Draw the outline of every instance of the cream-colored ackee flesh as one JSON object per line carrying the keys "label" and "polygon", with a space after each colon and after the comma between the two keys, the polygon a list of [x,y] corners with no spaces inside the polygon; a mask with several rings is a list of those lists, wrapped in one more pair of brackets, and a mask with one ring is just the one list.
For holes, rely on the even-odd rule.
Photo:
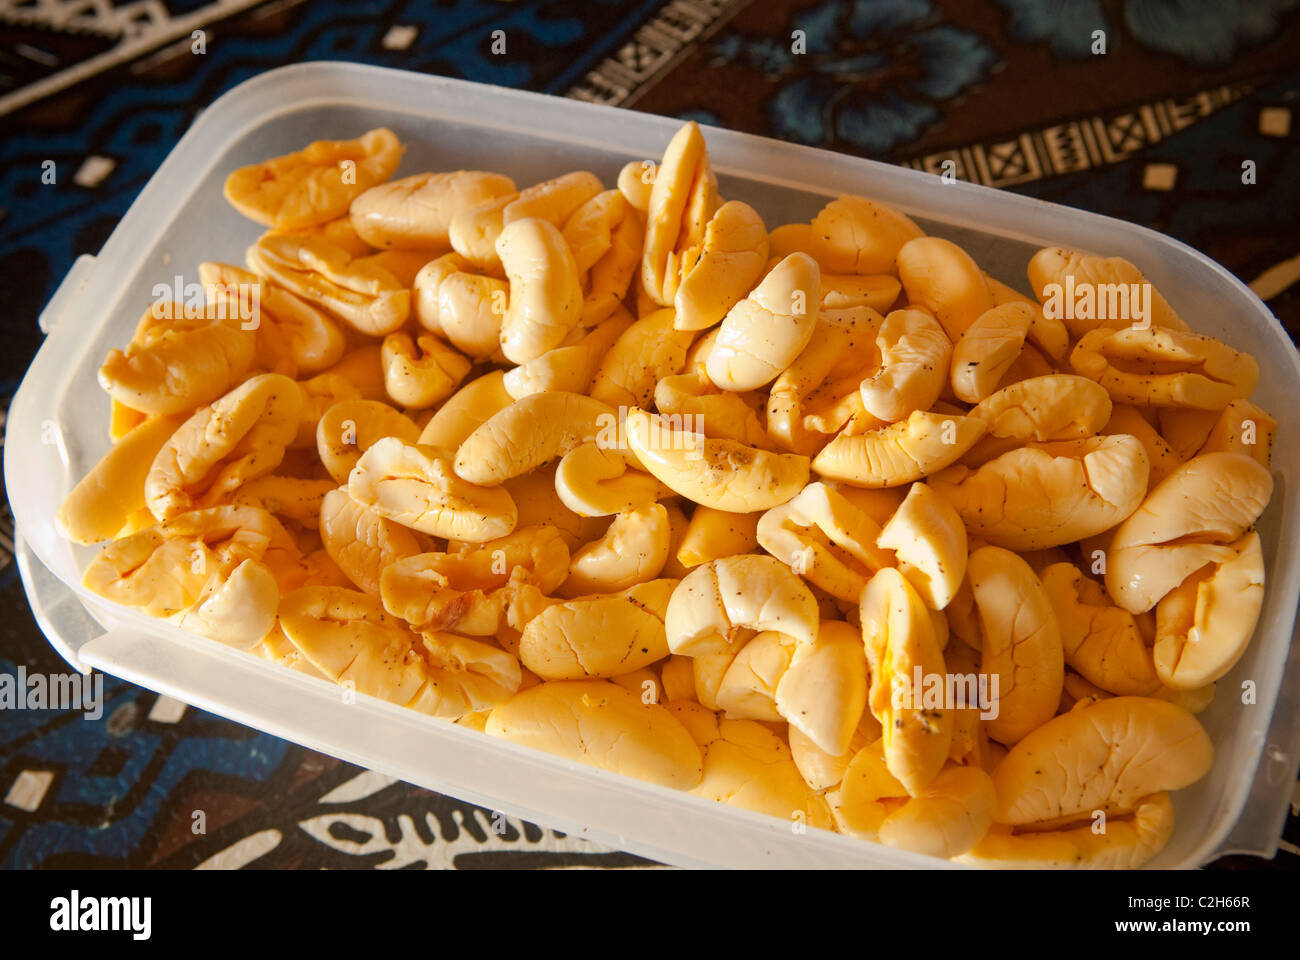
{"label": "cream-colored ackee flesh", "polygon": [[1153,286],[1146,317],[1122,317],[1059,309],[1071,290],[1147,282],[1132,263],[1048,246],[1027,261],[1028,296],[985,272],[968,251],[875,199],[839,195],[807,221],[768,228],[765,210],[720,197],[702,128],[685,123],[658,160],[628,162],[612,184],[583,169],[526,185],[489,170],[401,171],[402,143],[384,128],[352,141],[328,141],[230,173],[224,191],[234,206],[268,229],[246,253],[249,271],[215,259],[198,265],[206,304],[155,304],[99,369],[114,446],[68,494],[55,523],[70,541],[101,545],[83,574],[86,589],[216,642],[478,732],[807,827],[983,867],[1137,867],[1159,854],[1175,830],[1172,794],[1206,774],[1214,747],[1198,720],[1245,655],[1264,606],[1266,537],[1253,529],[1272,496],[1273,416],[1247,399],[1260,377],[1256,359],[1189,329]]}
{"label": "cream-colored ackee flesh", "polygon": [[[880,544],[881,529],[874,519],[837,490],[819,482],[809,484],[793,499],[764,513],[757,523],[757,539],[764,549],[813,584],[844,601],[856,603],[871,574],[896,562],[887,544]],[[963,543],[961,567],[964,571],[965,552]]]}
{"label": "cream-colored ackee flesh", "polygon": [[889,771],[913,796],[925,787],[941,769],[949,753],[953,732],[952,710],[925,704],[922,690],[915,689],[914,676],[945,675],[944,659],[928,609],[906,579],[894,568],[884,568],[873,577],[863,591],[860,610],[861,630],[871,673],[868,706],[882,727],[883,756]]}
{"label": "cream-colored ackee flesh", "polygon": [[909,241],[921,236],[922,230],[906,215],[887,206],[864,197],[844,195],[827,204],[812,221],[809,253],[829,272],[841,274],[898,274],[897,260],[900,249]]}
{"label": "cream-colored ackee flesh", "polygon": [[631,409],[626,418],[628,445],[647,470],[673,491],[703,505],[731,512],[753,512],[781,504],[792,498],[808,479],[808,459],[795,454],[781,454],[752,448],[732,440],[713,439],[676,429],[662,418],[639,409]]}
{"label": "cream-colored ackee flesh", "polygon": [[943,391],[950,364],[956,369],[952,343],[938,322],[925,310],[909,309],[888,313],[878,331],[876,340],[881,359],[880,369],[862,382],[860,389],[864,407],[873,416],[887,422],[901,420],[916,410],[926,410],[933,406]]}
{"label": "cream-colored ackee flesh", "polygon": [[555,470],[554,488],[560,499],[568,509],[583,517],[612,516],[643,507],[672,494],[671,490],[650,474],[640,468],[640,464],[630,449],[601,446],[600,442],[590,441],[579,445],[561,458]]}
{"label": "cream-colored ackee flesh", "polygon": [[617,514],[602,538],[586,545],[574,554],[569,565],[569,575],[560,588],[565,596],[615,592],[658,577],[668,560],[671,534],[668,512],[660,503],[651,502]]}
{"label": "cream-colored ackee flesh", "polygon": [[844,323],[831,322],[828,311],[820,311],[818,324],[808,345],[769,387],[766,408],[766,431],[772,443],[784,450],[812,456],[827,442],[827,431],[809,422],[808,409],[818,395],[835,399],[859,397],[864,375],[880,366],[875,336],[884,318],[871,308],[858,308],[846,314]]}
{"label": "cream-colored ackee flesh", "polygon": [[857,434],[845,428],[813,458],[812,469],[822,477],[868,488],[894,487],[920,480],[949,466],[973,446],[986,430],[984,422],[969,416],[957,416],[918,410],[902,420]]}
{"label": "cream-colored ackee flesh", "polygon": [[544,220],[558,230],[576,210],[601,191],[601,182],[588,171],[574,171],[526,188],[518,193],[510,192],[462,209],[452,216],[448,226],[448,238],[453,249],[476,267],[491,272],[502,269],[496,243],[507,226],[517,220],[532,218]]}
{"label": "cream-colored ackee flesh", "polygon": [[1180,691],[1200,689],[1226,675],[1244,653],[1252,635],[1262,607],[1264,588],[1264,562],[1258,533],[1252,532],[1230,547],[1235,555],[1193,575],[1161,600],[1156,609],[1156,638],[1153,653],[1157,675],[1165,686]]}
{"label": "cream-colored ackee flesh", "polygon": [[180,425],[178,418],[156,417],[145,421],[131,431],[111,449],[77,485],[64,501],[55,519],[59,533],[72,542],[86,544],[114,539],[134,514],[146,508],[145,484],[154,459]]}
{"label": "cream-colored ackee flesh", "polygon": [[625,309],[621,307],[589,332],[580,326],[570,333],[565,343],[524,364],[515,367],[504,374],[503,385],[512,398],[519,399],[532,394],[557,391],[587,394],[603,359],[611,348],[631,326],[633,322]]}
{"label": "cream-colored ackee flesh", "polygon": [[507,359],[516,364],[534,360],[560,344],[581,318],[582,294],[577,263],[559,231],[547,221],[536,218],[525,218],[511,223],[504,228],[494,245],[510,284],[509,302],[501,327],[501,348]]}
{"label": "cream-colored ackee flesh", "polygon": [[480,426],[497,413],[509,406],[515,399],[505,387],[504,374],[500,371],[495,371],[471,381],[442,403],[438,409],[424,426],[418,438],[420,444],[453,452]]}
{"label": "cream-colored ackee flesh", "polygon": [[1095,382],[1082,377],[1063,374],[1051,374],[1018,381],[982,398],[971,410],[971,416],[986,421],[990,437],[1029,441],[1083,439],[1102,432],[1130,432],[1105,430],[1114,409],[1109,395]]}
{"label": "cream-colored ackee flesh", "polygon": [[952,348],[951,383],[954,394],[964,402],[976,404],[991,394],[1022,352],[1036,313],[1036,309],[1027,304],[1013,301],[986,310],[970,324]]}
{"label": "cream-colored ackee flesh", "polygon": [[970,553],[968,575],[980,621],[983,644],[980,670],[998,678],[995,715],[985,725],[990,737],[1006,745],[1014,744],[1055,715],[1064,679],[1064,656],[1060,625],[1050,598],[1030,566],[1014,552],[989,545]]}
{"label": "cream-colored ackee flesh", "polygon": [[869,710],[864,710],[857,729],[853,733],[845,750],[839,755],[831,754],[823,750],[794,724],[789,727],[788,737],[793,759],[808,786],[815,790],[827,790],[839,786],[850,764],[862,748],[881,739],[881,726]]}
{"label": "cream-colored ackee flesh", "polygon": [[1232,401],[1245,398],[1256,386],[1260,374],[1255,359],[1211,337],[1159,327],[1144,328],[1126,327],[1118,330],[1098,329],[1087,332],[1075,345],[1068,362],[1075,372],[1098,382],[1116,402],[1145,405],[1219,411]]}
{"label": "cream-colored ackee flesh", "polygon": [[675,556],[683,567],[692,568],[714,560],[754,552],[759,543],[758,527],[764,514],[729,512],[702,505],[696,505],[682,532]]}
{"label": "cream-colored ackee flesh", "polygon": [[624,302],[640,264],[641,241],[644,228],[643,216],[638,211],[629,211],[612,231],[610,238],[610,248],[588,271],[585,283],[585,295],[580,325],[585,328],[594,327],[620,310],[627,311]]}
{"label": "cream-colored ackee flesh", "polygon": [[1077,826],[1061,829],[1011,831],[996,824],[967,854],[957,858],[959,862],[994,869],[1132,869],[1142,866],[1168,843],[1174,831],[1173,806],[1168,792],[1159,792],[1143,798],[1129,815],[1108,817],[1106,832],[1093,830],[1092,821]]}
{"label": "cream-colored ackee flesh", "polygon": [[[288,445],[288,452],[307,450],[315,445],[320,421],[328,410],[339,402],[365,399],[387,404],[390,399],[382,385],[383,372],[379,362],[380,351],[377,346],[374,353],[365,357],[364,371],[367,378],[372,372],[376,375],[374,384],[367,382],[364,392],[342,373],[327,372],[297,383],[301,401],[296,434]],[[372,370],[369,361],[372,356],[375,362]],[[283,469],[300,469],[300,467],[288,466]]]}
{"label": "cream-colored ackee flesh", "polygon": [[1141,443],[1129,435],[1029,444],[1015,448],[972,471],[960,465],[930,478],[935,491],[955,507],[970,533],[1012,550],[1034,550],[1078,541],[1114,527],[1138,508],[1146,491],[1148,464]]}
{"label": "cream-colored ackee flesh", "polygon": [[822,310],[837,314],[858,307],[867,307],[878,312],[888,312],[899,296],[901,285],[895,277],[888,275],[867,276],[855,275],[841,275],[823,272],[821,279],[822,300],[820,305]]}
{"label": "cream-colored ackee flesh", "polygon": [[876,538],[877,546],[894,552],[899,570],[932,610],[942,610],[949,605],[965,577],[967,568],[967,531],[957,511],[924,483],[912,484],[906,497]]}
{"label": "cream-colored ackee flesh", "polygon": [[662,160],[656,168],[646,208],[646,224],[641,269],[641,284],[653,302],[669,307],[673,301],[670,277],[673,255],[702,242],[718,201],[716,179],[710,167],[704,137],[696,123],[690,121],[680,129],[668,145]]}
{"label": "cream-colored ackee flesh", "polygon": [[[553,592],[567,579],[571,554],[558,528],[534,523],[516,529],[506,536],[459,548],[456,552],[428,552],[399,559],[384,566],[380,580],[380,595],[388,611],[414,625],[478,636],[496,634],[496,627],[485,631],[466,627],[467,620],[476,619],[477,608],[504,604],[507,609],[491,611],[484,618],[493,621],[516,612],[513,606],[522,602],[547,604],[545,595]],[[536,588],[535,594],[524,587]]]}
{"label": "cream-colored ackee flesh", "polygon": [[1108,550],[1105,577],[1107,590],[1118,605],[1134,614],[1152,609],[1165,595],[1206,564],[1226,561],[1234,555],[1231,545],[1258,519],[1272,494],[1273,480],[1268,470],[1257,461],[1240,453],[1209,453],[1191,459],[1170,473],[1117,528]]}
{"label": "cream-colored ackee flesh", "polygon": [[298,553],[284,528],[264,510],[246,507],[222,506],[189,511],[112,541],[104,546],[88,565],[82,578],[85,586],[97,594],[115,602],[164,617],[180,614],[197,604],[214,581],[222,584],[237,565],[246,560],[271,562],[270,553],[278,552],[293,561]]}
{"label": "cream-colored ackee flesh", "polygon": [[[297,376],[317,373],[339,362],[346,348],[346,337],[340,326],[322,311],[281,287],[263,281],[253,273],[230,264],[206,262],[199,265],[199,275],[208,303],[224,309],[227,318],[238,317],[240,330],[246,333],[245,326],[256,320],[254,362],[271,371]],[[256,317],[250,316],[254,311],[251,299],[256,296]]]}
{"label": "cream-colored ackee flesh", "polygon": [[412,529],[435,536],[473,542],[507,535],[517,523],[517,508],[508,492],[500,487],[480,487],[466,481],[454,472],[450,460],[440,451],[402,442],[392,437],[379,440],[363,454],[349,476],[348,493],[358,502]]}
{"label": "cream-colored ackee flesh", "polygon": [[501,356],[501,331],[509,302],[509,284],[501,279],[458,271],[447,276],[437,288],[438,331],[456,348],[475,360],[491,359]]}
{"label": "cream-colored ackee flesh", "polygon": [[566,244],[572,253],[580,275],[587,273],[612,247],[614,230],[630,212],[626,199],[616,189],[602,191],[578,207],[563,224],[562,233]]}
{"label": "cream-colored ackee flesh", "polygon": [[769,448],[774,445],[756,410],[747,400],[747,395],[719,390],[704,376],[689,372],[681,374],[664,376],[657,382],[653,398],[654,406],[665,415],[691,418],[690,422],[698,424],[705,435],[720,439],[729,439],[751,446]]}
{"label": "cream-colored ackee flesh", "polygon": [[789,665],[774,686],[774,702],[778,714],[828,754],[841,755],[848,749],[855,732],[859,729],[866,706],[868,691],[868,669],[860,632],[844,621],[821,621],[816,641],[810,645],[794,645]]}
{"label": "cream-colored ackee flesh", "polygon": [[1277,420],[1261,408],[1246,400],[1237,399],[1231,402],[1225,407],[1197,453],[1227,452],[1242,453],[1252,457],[1268,468],[1271,462],[1272,448],[1277,428]]}
{"label": "cream-colored ackee flesh", "polygon": [[[1105,290],[1117,285],[1130,289],[1136,284],[1140,290],[1147,280],[1132,263],[1119,257],[1104,258],[1062,248],[1043,248],[1028,263],[1027,275],[1032,289],[1041,302],[1050,301],[1053,292],[1061,299],[1069,286],[1079,291],[1092,290],[1099,298]],[[1099,326],[1115,329],[1129,325],[1139,318],[1132,316],[1096,316],[1102,311],[1094,309],[1088,317],[1084,311],[1062,310],[1062,315],[1072,338],[1078,339]],[[1150,325],[1184,332],[1187,326],[1155,287],[1151,286],[1151,314],[1147,319]]]}
{"label": "cream-colored ackee flesh", "polygon": [[545,682],[514,697],[494,709],[487,719],[486,733],[635,778],[681,789],[691,789],[701,782],[703,763],[701,751],[683,725],[664,706],[643,703],[640,697],[606,680]]}
{"label": "cream-colored ackee flesh", "polygon": [[472,364],[468,358],[431,336],[422,336],[415,342],[405,333],[394,333],[385,337],[381,347],[381,361],[384,367],[385,384],[388,395],[394,402],[404,407],[421,409],[436,405],[453,393],[460,382],[470,371]]}
{"label": "cream-colored ackee flesh", "polygon": [[385,335],[400,329],[411,311],[411,290],[391,272],[379,264],[350,256],[346,250],[315,237],[267,233],[246,251],[246,260],[251,270],[310,303],[316,304],[327,313],[363,334],[374,336]]}
{"label": "cream-colored ackee flesh", "polygon": [[122,350],[110,350],[98,373],[99,384],[117,403],[149,415],[181,415],[204,403],[213,402],[238,383],[254,362],[257,343],[254,333],[241,329],[242,321],[212,303],[200,311],[187,309],[183,304],[152,305],[141,319],[131,342]]}
{"label": "cream-colored ackee flesh", "polygon": [[940,237],[916,237],[900,248],[897,254],[897,270],[910,305],[927,310],[938,320],[953,343],[958,343],[974,322],[994,306],[982,271],[968,254],[955,244]]}
{"label": "cream-colored ackee flesh", "polygon": [[795,253],[778,263],[747,296],[732,307],[723,320],[716,342],[708,357],[706,368],[710,379],[721,389],[735,391],[751,390],[768,384],[790,365],[809,342],[815,329],[820,299],[820,272],[816,262],[805,254]]}
{"label": "cream-colored ackee flesh", "polygon": [[325,496],[320,513],[319,532],[325,550],[336,565],[360,590],[375,596],[380,596],[380,582],[383,571],[395,562],[422,552],[413,531],[354,500],[349,494],[345,485]]}
{"label": "cream-colored ackee flesh", "polygon": [[1051,565],[1040,572],[1041,581],[1057,614],[1066,664],[1107,692],[1118,695],[1150,695],[1160,686],[1152,656],[1138,623],[1132,614],[1113,604],[1101,584],[1088,578],[1073,564],[1066,562]]}
{"label": "cream-colored ackee flesh", "polygon": [[802,580],[776,559],[761,555],[745,555],[712,561],[696,568],[680,584],[673,594],[665,618],[668,643],[672,652],[689,656],[727,653],[741,629],[778,631],[802,643],[812,643],[817,636],[819,620],[816,600]]}
{"label": "cream-colored ackee flesh", "polygon": [[153,304],[140,320],[125,350],[110,350],[99,370],[99,384],[118,404],[152,416],[178,416],[215,400],[235,386],[256,360],[256,335],[242,328],[243,320],[211,302],[201,310],[191,310],[181,303]]}
{"label": "cream-colored ackee flesh", "polygon": [[558,392],[542,392],[519,399],[492,415],[464,439],[455,452],[456,472],[469,482],[482,485],[496,485],[527,472],[566,454],[580,445],[617,431],[618,417],[613,407],[585,395]]}
{"label": "cream-colored ackee flesh", "polygon": [[614,406],[650,406],[658,383],[665,377],[681,372],[686,362],[686,354],[694,336],[693,332],[676,330],[674,309],[661,309],[641,318],[625,329],[601,359],[589,392],[592,397]]}
{"label": "cream-colored ackee flesh", "polygon": [[245,482],[271,472],[278,466],[297,430],[303,395],[294,382],[277,373],[252,377],[210,406],[200,408],[175,430],[155,455],[144,481],[145,503],[157,519],[166,519],[196,507],[215,506]]}
{"label": "cream-colored ackee flesh", "polygon": [[192,607],[173,618],[179,627],[246,651],[260,642],[275,628],[280,598],[280,589],[273,574],[265,565],[251,559],[243,561],[224,581],[211,580]]}
{"label": "cream-colored ackee flesh", "polygon": [[240,213],[263,225],[281,228],[317,226],[347,215],[350,204],[371,187],[388,180],[396,170],[405,148],[388,128],[378,128],[353,141],[315,141],[301,151],[237,169],[227,176],[224,186],[224,196]]}
{"label": "cream-colored ackee flesh", "polygon": [[618,592],[580,597],[547,607],[525,625],[519,647],[519,655],[524,665],[545,680],[581,679],[588,677],[612,677],[642,668],[664,659],[669,653],[665,631],[665,613],[677,581],[663,579],[648,581]]}
{"label": "cream-colored ackee flesh", "polygon": [[317,424],[316,437],[317,449],[321,462],[337,484],[346,484],[350,473],[363,453],[377,441],[386,437],[396,437],[406,443],[415,443],[421,440],[421,430],[411,419],[387,404],[376,401],[359,399],[341,401],[330,405]]}
{"label": "cream-colored ackee flesh", "polygon": [[779,723],[784,718],[775,703],[777,685],[789,669],[798,645],[793,638],[774,631],[764,631],[756,634],[737,651],[734,657],[728,657],[725,669],[712,692],[712,700],[717,709],[729,719],[745,719]]}
{"label": "cream-colored ackee flesh", "polygon": [[461,211],[515,192],[514,181],[502,175],[483,171],[460,170],[447,173],[424,173],[372,187],[352,200],[349,212],[351,222],[361,240],[377,248],[446,249],[449,245],[448,229],[453,217]]}
{"label": "cream-colored ackee flesh", "polygon": [[699,248],[687,248],[675,260],[681,279],[666,277],[665,295],[672,289],[676,328],[684,330],[707,329],[722,320],[730,309],[750,291],[766,266],[768,247],[767,232],[762,220],[752,207],[739,201],[729,201],[721,206],[709,221]]}
{"label": "cream-colored ackee flesh", "polygon": [[1145,796],[1164,790],[1175,790],[1200,778],[1208,769],[1214,754],[1208,735],[1193,715],[1170,702],[1144,697],[1112,697],[1053,718],[1021,739],[996,768],[993,777],[999,793],[995,820],[1009,825],[1025,825],[1090,814],[1099,808],[1130,812]]}
{"label": "cream-colored ackee flesh", "polygon": [[879,840],[886,845],[948,859],[966,853],[984,837],[992,824],[996,793],[990,776],[978,767],[952,766],[944,769],[923,790],[885,818],[878,829]]}
{"label": "cream-colored ackee flesh", "polygon": [[779,736],[758,721],[717,718],[706,710],[704,716],[691,708],[700,706],[689,702],[677,711],[696,736],[704,757],[703,777],[692,792],[700,796],[777,817],[785,822],[826,829],[831,826],[831,815],[824,797],[807,787],[794,764],[789,747]]}

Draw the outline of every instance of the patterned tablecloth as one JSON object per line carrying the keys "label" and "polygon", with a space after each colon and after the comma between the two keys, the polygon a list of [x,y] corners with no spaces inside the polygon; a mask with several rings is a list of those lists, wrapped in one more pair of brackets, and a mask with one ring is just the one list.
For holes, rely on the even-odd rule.
{"label": "patterned tablecloth", "polygon": [[[41,339],[36,317],[77,254],[97,251],[137,193],[205,104],[240,82],[276,65],[315,59],[354,60],[572,96],[851,152],[959,177],[1143,223],[1197,247],[1253,285],[1295,339],[1300,328],[1300,160],[1295,122],[1300,105],[1300,17],[1295,0],[1190,3],[1185,0],[662,0],[440,0],[152,0],[147,2],[0,0],[0,331],[0,419]],[[350,867],[631,866],[646,861],[378,776],[107,677],[101,717],[61,711],[0,711],[0,866],[103,865]],[[12,517],[0,497],[0,674],[65,672],[32,620],[12,558]],[[1228,858],[1220,866],[1300,866],[1299,791],[1276,859]],[[1255,163],[1255,184],[1242,186],[1243,162]],[[491,52],[496,30],[505,31],[506,55]],[[53,186],[41,183],[47,160],[60,172]]]}

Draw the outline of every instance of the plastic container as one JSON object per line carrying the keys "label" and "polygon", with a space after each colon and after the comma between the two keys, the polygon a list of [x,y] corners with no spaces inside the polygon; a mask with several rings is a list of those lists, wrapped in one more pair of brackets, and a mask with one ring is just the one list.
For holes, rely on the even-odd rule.
{"label": "plastic container", "polygon": [[[93,551],[64,543],[50,521],[66,492],[107,449],[109,404],[94,375],[106,351],[127,341],[156,284],[197,281],[197,263],[210,258],[238,262],[261,229],[229,208],[220,194],[224,177],[235,167],[299,148],[311,139],[351,137],[385,124],[409,145],[398,176],[425,169],[486,168],[528,184],[575,168],[591,169],[610,184],[628,159],[658,158],[678,124],[675,120],[453,80],[350,64],[309,63],[266,72],[226,94],[204,112],[147,185],[96,258],[80,258],[40,318],[48,335],[9,410],[4,465],[19,537],[19,569],[39,622],[56,648],[78,669],[96,668],[309,747],[423,786],[667,863],[686,866],[759,867],[948,867],[947,863],[754,814],[549,756],[365,697],[344,704],[339,689],[107,603],[80,588],[80,571]],[[1048,242],[1127,258],[1137,263],[1194,328],[1254,353],[1264,374],[1255,398],[1279,417],[1274,499],[1260,523],[1268,572],[1266,601],[1254,643],[1202,717],[1218,749],[1213,770],[1200,783],[1175,795],[1177,833],[1151,867],[1195,867],[1229,851],[1273,855],[1296,775],[1299,664],[1288,661],[1300,587],[1300,541],[1300,433],[1291,415],[1300,380],[1296,350],[1263,304],[1222,268],[1179,242],[1128,223],[906,169],[711,128],[706,135],[723,196],[748,200],[771,225],[810,217],[829,197],[846,191],[874,196],[911,213],[931,232],[960,242],[993,275],[1022,289],[1029,255]],[[1247,679],[1255,683],[1255,703],[1243,706],[1239,692]]]}

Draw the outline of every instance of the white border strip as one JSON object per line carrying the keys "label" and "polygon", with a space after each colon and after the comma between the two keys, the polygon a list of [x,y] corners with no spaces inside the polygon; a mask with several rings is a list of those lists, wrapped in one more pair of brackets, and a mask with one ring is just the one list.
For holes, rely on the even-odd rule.
{"label": "white border strip", "polygon": [[214,0],[216,1],[191,13],[167,22],[154,31],[124,41],[112,49],[24,87],[0,98],[0,117],[70,87],[79,82],[135,59],[141,55],[190,33],[195,29],[255,6],[265,0]]}

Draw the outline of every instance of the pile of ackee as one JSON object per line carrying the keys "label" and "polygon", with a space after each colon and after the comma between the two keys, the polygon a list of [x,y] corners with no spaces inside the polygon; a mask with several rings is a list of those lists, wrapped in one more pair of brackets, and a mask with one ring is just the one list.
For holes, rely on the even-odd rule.
{"label": "pile of ackee", "polygon": [[[109,353],[98,378],[112,399],[112,449],[67,498],[57,522],[72,542],[105,544],[84,573],[89,590],[205,636],[397,704],[561,756],[809,826],[983,866],[1134,867],[1156,855],[1174,831],[1170,794],[1207,774],[1214,750],[1197,716],[1248,645],[1263,601],[1264,565],[1255,523],[1273,492],[1268,451],[1276,422],[1247,399],[1259,376],[1254,358],[1190,331],[1157,292],[1146,324],[1058,317],[1042,307],[1052,286],[1146,282],[1132,263],[1049,247],[1027,264],[1034,301],[984,273],[966,252],[878,201],[841,195],[808,222],[769,228],[749,204],[720,199],[700,129],[687,123],[658,162],[628,163],[612,190],[583,170],[520,189],[505,175],[476,171],[422,173],[390,182],[405,148],[384,128],[233,171],[224,194],[240,212],[268,228],[238,265],[202,263],[203,299],[150,306],[126,349]],[[930,697],[953,679],[980,677],[984,700]]]}

